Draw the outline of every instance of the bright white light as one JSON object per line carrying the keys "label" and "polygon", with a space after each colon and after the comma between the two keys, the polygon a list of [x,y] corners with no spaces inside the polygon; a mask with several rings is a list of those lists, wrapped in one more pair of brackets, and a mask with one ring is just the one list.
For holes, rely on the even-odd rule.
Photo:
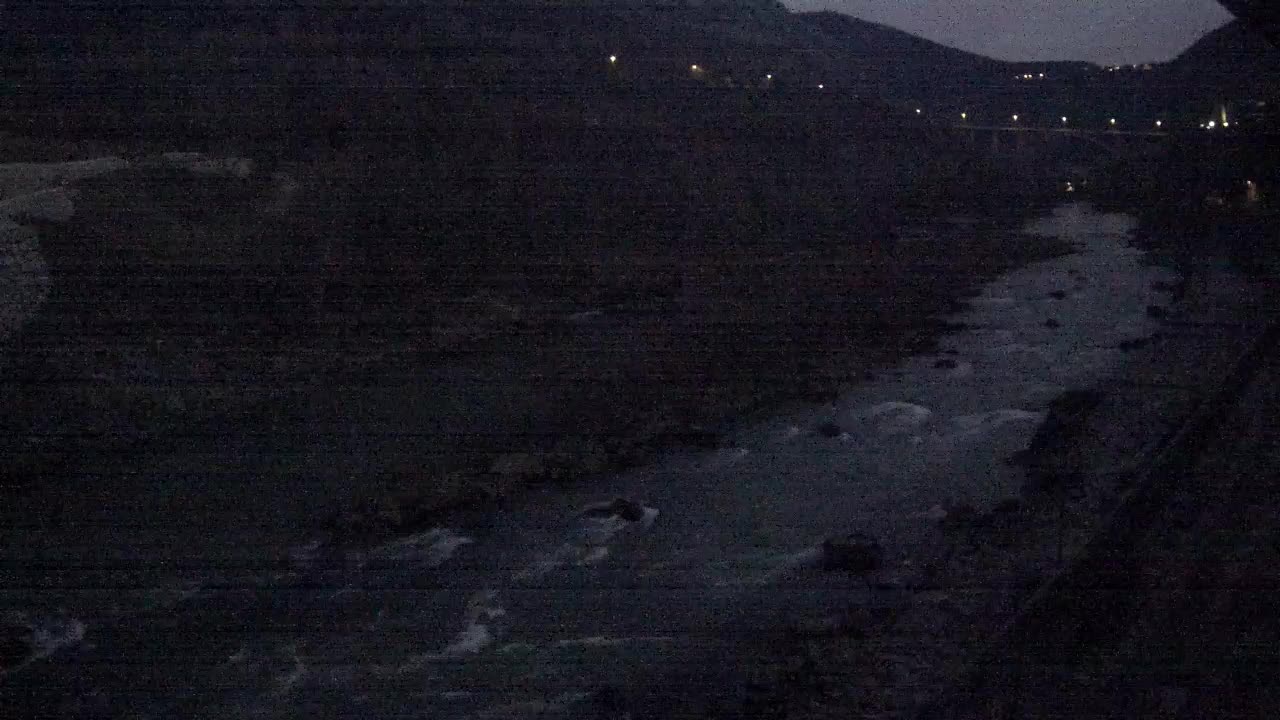
{"label": "bright white light", "polygon": [[1068,118],[1065,116],[1064,115],[1061,119],[1061,121],[1064,125],[1065,124],[1068,122]]}
{"label": "bright white light", "polygon": [[1012,119],[1014,122],[1018,121],[1019,116],[1017,114],[1013,114],[1015,115],[1012,115]]}
{"label": "bright white light", "polygon": [[1162,120],[1157,120],[1155,123],[1157,128],[1162,126]]}
{"label": "bright white light", "polygon": [[1115,118],[1111,118],[1109,121],[1109,124],[1114,125],[1116,124],[1116,120]]}
{"label": "bright white light", "polygon": [[617,55],[612,55],[610,56],[609,57],[609,61],[612,63],[616,63],[617,59]]}
{"label": "bright white light", "polygon": [[967,113],[963,112],[960,115],[961,119],[963,120],[967,119]]}
{"label": "bright white light", "polygon": [[773,76],[771,75],[773,74],[767,74],[766,77],[766,79],[771,80]]}
{"label": "bright white light", "polygon": [[696,63],[691,66],[691,70],[695,72],[699,71],[699,67]]}
{"label": "bright white light", "polygon": [[1221,125],[1225,128],[1229,127],[1229,123],[1225,121]]}
{"label": "bright white light", "polygon": [[818,87],[818,89],[824,89],[824,84],[819,84]]}
{"label": "bright white light", "polygon": [[1044,73],[1040,73],[1039,72],[1038,77],[1042,79],[1045,77]]}
{"label": "bright white light", "polygon": [[1217,121],[1212,121],[1212,120],[1207,123],[1207,127],[1208,129],[1212,129],[1216,127],[1216,122]]}
{"label": "bright white light", "polygon": [[922,109],[920,108],[916,108],[914,112],[918,115],[922,113]]}

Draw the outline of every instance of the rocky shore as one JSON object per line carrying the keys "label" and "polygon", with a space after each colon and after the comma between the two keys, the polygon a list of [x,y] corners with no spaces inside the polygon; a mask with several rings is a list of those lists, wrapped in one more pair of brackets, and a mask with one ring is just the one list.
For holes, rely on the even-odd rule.
{"label": "rocky shore", "polygon": [[[889,600],[850,610],[819,627],[796,629],[787,650],[745,661],[753,711],[765,710],[787,718],[870,717],[901,718],[1060,717],[1064,706],[1083,717],[1107,707],[1106,716],[1122,707],[1138,716],[1195,717],[1213,706],[1240,718],[1275,705],[1246,685],[1232,684],[1222,665],[1202,654],[1224,640],[1195,632],[1200,661],[1182,668],[1181,680],[1160,675],[1160,664],[1181,656],[1160,641],[1175,613],[1187,611],[1178,592],[1205,593],[1212,579],[1269,588],[1275,579],[1255,541],[1280,512],[1258,499],[1258,485],[1245,479],[1264,476],[1275,458],[1255,447],[1268,436],[1266,408],[1275,386],[1271,359],[1245,369],[1249,381],[1238,407],[1212,423],[1199,455],[1182,460],[1165,457],[1187,425],[1200,416],[1242,361],[1267,328],[1266,316],[1256,311],[1274,300],[1266,279],[1208,259],[1175,289],[1177,301],[1162,314],[1163,330],[1133,348],[1122,373],[1095,387],[1069,391],[1057,400],[1028,449],[1014,458],[1030,472],[1021,498],[980,514],[967,507],[938,508],[937,520],[946,544],[943,552],[888,573],[886,584],[900,591]],[[1175,462],[1186,478],[1138,515],[1118,513],[1138,489],[1168,483],[1159,463]],[[1090,583],[1132,583],[1130,614],[1114,615],[1102,607],[1091,613]],[[1114,574],[1122,557],[1124,572],[1107,581],[1081,574],[1081,563],[1102,558]],[[1231,468],[1225,496],[1213,490],[1218,476],[1196,479],[1224,464]],[[1196,620],[1201,628],[1232,625],[1226,614]],[[1257,607],[1261,598],[1238,590],[1236,607]],[[1133,680],[1120,689],[1106,680],[1120,674]],[[1199,580],[1183,578],[1188,567],[1199,568]],[[1239,492],[1256,499],[1232,506]],[[1119,525],[1131,531],[1108,543]],[[1259,574],[1242,581],[1245,564]],[[1215,689],[1199,691],[1198,681]]]}

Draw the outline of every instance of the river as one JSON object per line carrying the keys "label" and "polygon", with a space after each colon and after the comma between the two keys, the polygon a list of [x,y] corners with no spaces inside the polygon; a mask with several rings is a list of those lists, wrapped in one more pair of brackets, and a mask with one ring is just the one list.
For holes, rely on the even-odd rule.
{"label": "river", "polygon": [[[917,355],[845,392],[833,404],[802,407],[735,433],[716,451],[667,453],[648,465],[578,487],[534,491],[500,509],[458,514],[449,524],[366,552],[326,553],[317,537],[292,547],[287,562],[262,571],[192,560],[168,590],[110,590],[132,582],[100,567],[67,569],[110,601],[65,600],[60,589],[22,591],[23,565],[10,555],[6,572],[19,579],[4,593],[2,610],[36,630],[43,657],[0,677],[0,704],[57,717],[432,717],[565,717],[581,715],[605,687],[638,718],[672,711],[671,701],[723,688],[735,648],[775,629],[819,619],[851,603],[892,603],[892,592],[818,567],[822,539],[859,531],[877,537],[886,549],[886,575],[928,554],[936,542],[938,509],[958,502],[984,509],[1019,492],[1023,471],[1004,461],[1027,445],[1051,400],[1065,390],[1090,386],[1114,373],[1124,359],[1120,344],[1156,331],[1146,307],[1169,303],[1161,288],[1175,276],[1127,244],[1133,220],[1069,203],[1028,224],[1023,231],[1068,239],[1076,252],[1021,268],[989,283],[951,321],[964,327],[942,339],[938,354]],[[643,511],[629,518],[583,511],[618,497],[636,502]],[[165,540],[138,529],[137,554]]]}

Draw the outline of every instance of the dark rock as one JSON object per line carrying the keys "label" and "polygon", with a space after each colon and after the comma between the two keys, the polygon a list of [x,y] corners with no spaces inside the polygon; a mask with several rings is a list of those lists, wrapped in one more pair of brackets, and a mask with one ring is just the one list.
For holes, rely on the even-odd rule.
{"label": "dark rock", "polygon": [[589,508],[582,513],[582,517],[601,518],[618,517],[628,522],[637,522],[644,518],[644,507],[638,503],[621,498],[616,498],[606,505],[597,506]]}
{"label": "dark rock", "polygon": [[881,545],[871,536],[861,533],[853,533],[842,538],[825,540],[822,545],[822,569],[828,572],[837,571],[850,573],[864,578],[883,567],[884,551]]}
{"label": "dark rock", "polygon": [[1023,507],[1023,503],[1020,499],[1014,498],[1008,498],[1001,501],[993,508],[992,512],[999,515],[1003,515],[1014,514],[1021,511]]}
{"label": "dark rock", "polygon": [[836,438],[841,434],[842,430],[839,425],[832,421],[828,421],[820,424],[817,429],[817,432],[824,437],[829,438]]}
{"label": "dark rock", "polygon": [[958,364],[956,360],[949,358],[943,358],[937,360],[934,364],[934,368],[939,369],[955,369]]}
{"label": "dark rock", "polygon": [[1168,313],[1167,309],[1161,306],[1153,305],[1149,305],[1146,309],[1147,316],[1154,319],[1162,319],[1167,317]]}
{"label": "dark rock", "polygon": [[34,648],[31,643],[29,633],[26,629],[4,622],[0,627],[0,671],[11,669],[29,660],[34,653]]}
{"label": "dark rock", "polygon": [[1037,429],[1027,448],[1014,454],[1007,462],[1012,465],[1031,466],[1056,451],[1062,450],[1069,445],[1072,437],[1082,429],[1090,413],[1101,403],[1105,396],[1102,392],[1095,390],[1071,390],[1060,395],[1051,402],[1045,419]]}
{"label": "dark rock", "polygon": [[1049,296],[1055,299],[1061,300],[1065,299],[1067,293],[1061,290],[1057,290],[1050,293],[1049,292]]}
{"label": "dark rock", "polygon": [[1138,339],[1121,341],[1117,347],[1123,352],[1127,352],[1141,348],[1149,343],[1149,339],[1145,338]]}
{"label": "dark rock", "polygon": [[979,517],[975,507],[966,503],[959,503],[946,508],[944,517],[940,520],[940,527],[945,531],[955,530],[975,523]]}
{"label": "dark rock", "polygon": [[1048,318],[1044,323],[1044,327],[1051,329],[1056,329],[1061,327],[1061,323],[1057,320],[1053,318]]}

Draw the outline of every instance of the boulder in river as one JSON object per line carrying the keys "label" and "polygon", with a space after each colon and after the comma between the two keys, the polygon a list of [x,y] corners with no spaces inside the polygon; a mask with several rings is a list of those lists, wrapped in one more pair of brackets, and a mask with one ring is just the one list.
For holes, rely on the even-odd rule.
{"label": "boulder in river", "polygon": [[639,503],[622,498],[616,498],[608,503],[590,506],[581,513],[581,517],[594,518],[602,518],[616,517],[629,522],[639,522],[645,517],[645,507]]}
{"label": "boulder in river", "polygon": [[884,548],[872,537],[864,533],[853,533],[841,538],[825,540],[822,545],[822,570],[829,572],[846,572],[866,579],[871,574],[880,569],[884,562]]}
{"label": "boulder in river", "polygon": [[827,421],[820,424],[817,428],[817,433],[827,438],[837,438],[843,431],[837,423],[831,421]]}

